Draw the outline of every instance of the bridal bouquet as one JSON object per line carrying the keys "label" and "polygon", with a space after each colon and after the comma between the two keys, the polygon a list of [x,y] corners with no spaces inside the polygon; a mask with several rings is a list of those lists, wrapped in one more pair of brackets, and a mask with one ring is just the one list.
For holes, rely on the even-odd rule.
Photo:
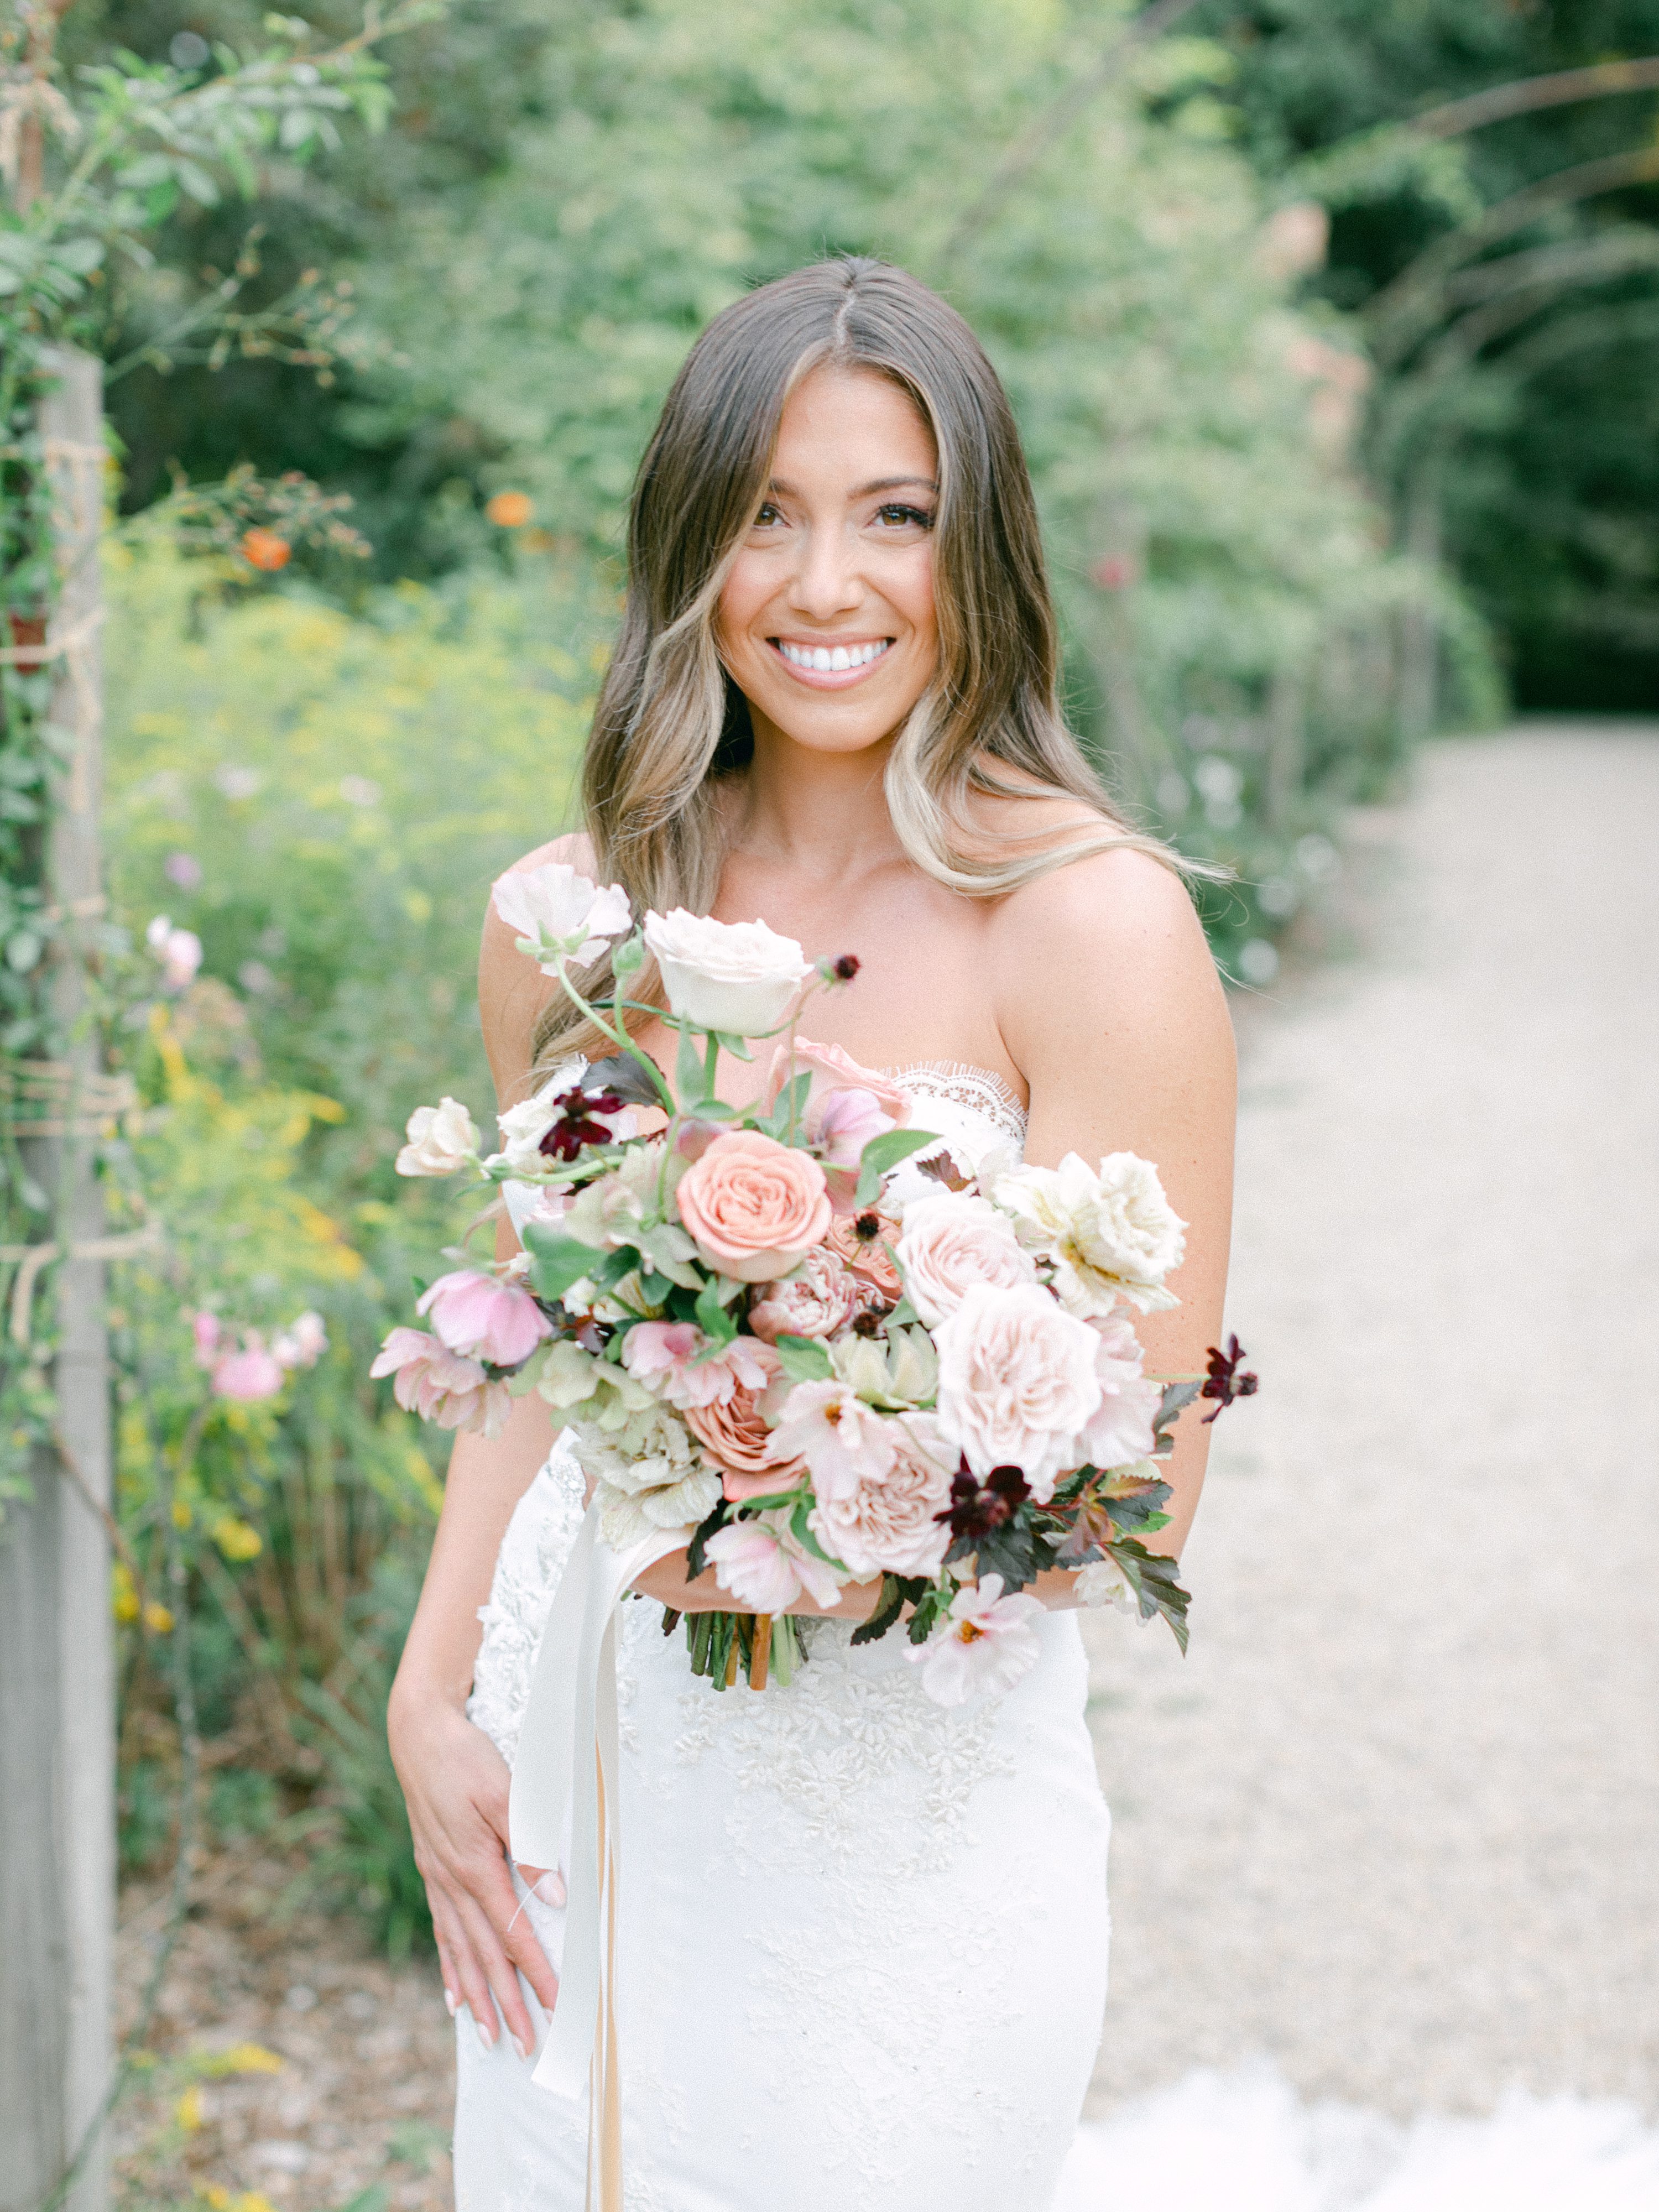
{"label": "bridal bouquet", "polygon": [[[1225,1403],[1255,1389],[1233,1341],[1204,1377],[1160,1384],[1146,1377],[1130,1314],[1174,1305],[1164,1279],[1182,1260],[1184,1236],[1152,1165],[1129,1153],[1033,1169],[1005,1147],[967,1171],[910,1119],[910,1101],[885,1078],[796,1034],[804,1004],[856,975],[855,959],[814,962],[765,926],[651,912],[636,931],[625,894],[554,863],[501,878],[492,896],[518,943],[617,1048],[592,1064],[575,1058],[498,1120],[503,1148],[484,1158],[471,1115],[451,1097],[410,1117],[398,1171],[536,1187],[520,1255],[501,1267],[462,1266],[425,1286],[416,1310],[429,1327],[392,1330],[371,1371],[394,1376],[397,1401],[444,1427],[496,1433],[514,1396],[534,1390],[556,1411],[593,1487],[602,1536],[616,1550],[670,1531],[689,1547],[689,1578],[712,1566],[734,1609],[684,1615],[692,1669],[715,1683],[788,1681],[806,1655],[788,1607],[804,1595],[832,1610],[845,1583],[880,1579],[879,1603],[853,1640],[872,1641],[903,1620],[927,1692],[946,1705],[1016,1680],[1036,1656],[1035,1578],[1050,1566],[1078,1569],[1080,1599],[1166,1618],[1184,1649],[1188,1599],[1171,1562],[1141,1540],[1167,1521],[1158,1467],[1179,1410],[1200,1394]],[[720,1055],[746,1060],[775,1039],[757,1103],[739,1109],[718,1096]],[[649,1012],[678,1036],[673,1081],[630,1041],[628,1012]],[[590,1005],[571,975],[611,945],[615,996]],[[648,955],[659,972],[667,1012],[625,995]],[[641,1109],[663,1125],[641,1134]]]}

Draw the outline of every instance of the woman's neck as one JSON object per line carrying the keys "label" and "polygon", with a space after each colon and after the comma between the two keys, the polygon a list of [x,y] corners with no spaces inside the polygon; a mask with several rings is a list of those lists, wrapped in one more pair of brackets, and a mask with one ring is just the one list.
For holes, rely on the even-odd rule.
{"label": "woman's neck", "polygon": [[904,855],[887,806],[883,780],[892,739],[844,755],[802,746],[761,715],[752,714],[755,751],[742,783],[732,843],[751,859],[818,878],[838,878],[889,864]]}

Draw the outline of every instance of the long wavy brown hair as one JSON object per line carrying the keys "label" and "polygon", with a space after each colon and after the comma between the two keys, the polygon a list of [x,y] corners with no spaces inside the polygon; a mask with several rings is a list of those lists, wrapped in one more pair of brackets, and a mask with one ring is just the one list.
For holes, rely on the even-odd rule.
{"label": "long wavy brown hair", "polygon": [[[720,662],[714,630],[721,589],[765,491],[783,406],[801,379],[823,366],[884,375],[907,392],[933,433],[940,476],[933,567],[939,658],[936,676],[896,736],[885,769],[885,795],[896,832],[917,868],[967,896],[996,896],[1081,855],[1128,844],[1179,868],[1168,848],[1126,824],[1065,720],[1058,696],[1060,653],[1032,489],[1012,411],[1000,379],[964,319],[906,271],[871,258],[847,257],[813,264],[756,289],[718,314],[697,339],[676,379],[637,473],[629,524],[626,608],[587,743],[582,785],[585,819],[600,879],[623,884],[639,912],[681,906],[707,913],[716,896],[725,848],[718,785],[742,770],[753,751],[747,703]],[[1081,803],[1088,816],[1074,836],[988,838],[970,811],[976,795],[1060,797]],[[563,1001],[544,1014],[536,1036],[538,1068],[597,1041],[575,1009]],[[608,958],[584,979],[587,996],[609,993]],[[649,972],[634,979],[632,996],[652,997]]]}

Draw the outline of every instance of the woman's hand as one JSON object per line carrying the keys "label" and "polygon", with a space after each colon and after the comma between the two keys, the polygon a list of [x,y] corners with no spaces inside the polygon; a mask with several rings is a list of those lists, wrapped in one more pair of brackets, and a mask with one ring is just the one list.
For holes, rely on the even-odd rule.
{"label": "woman's hand", "polygon": [[[498,2011],[521,2057],[529,2057],[537,2035],[514,1970],[521,1971],[545,2010],[553,2010],[559,1984],[514,1892],[507,1857],[509,1771],[490,1739],[441,1693],[421,1693],[401,1684],[394,1693],[387,1721],[393,1761],[408,1806],[416,1866],[427,1887],[449,2009],[467,2006],[487,2050],[495,2044]],[[543,1870],[525,1867],[520,1875],[534,1887]]]}

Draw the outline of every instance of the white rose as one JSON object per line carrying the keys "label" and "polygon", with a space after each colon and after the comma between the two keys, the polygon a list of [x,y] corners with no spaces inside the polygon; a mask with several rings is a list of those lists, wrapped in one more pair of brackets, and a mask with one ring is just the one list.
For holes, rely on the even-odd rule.
{"label": "white rose", "polygon": [[782,1024],[800,986],[814,971],[798,943],[776,934],[762,921],[730,925],[678,908],[666,915],[647,913],[644,925],[645,945],[658,963],[673,1014],[701,1028],[748,1038],[774,1031]]}
{"label": "white rose", "polygon": [[934,1332],[939,1362],[937,1412],[938,1426],[982,1480],[1000,1466],[1018,1467],[1039,1504],[1048,1503],[1059,1475],[1079,1463],[1073,1443],[1099,1406],[1102,1390],[1096,1367],[1100,1341],[1095,1330],[1064,1310],[1046,1289],[1032,1285],[1009,1288],[981,1285],[968,1290],[954,1314]]}
{"label": "white rose", "polygon": [[453,1173],[476,1158],[480,1139],[478,1131],[465,1105],[446,1096],[437,1108],[418,1108],[405,1124],[408,1141],[397,1155],[396,1171],[404,1176],[441,1176]]}
{"label": "white rose", "polygon": [[1058,1169],[1020,1168],[997,1179],[994,1202],[1013,1218],[1021,1243],[1054,1261],[1054,1289],[1071,1312],[1085,1317],[1106,1316],[1120,1295],[1145,1312],[1165,1309],[1179,1303],[1162,1280],[1184,1257],[1184,1224],[1169,1206],[1155,1167],[1130,1152],[1103,1157],[1097,1173],[1073,1152],[1065,1156]]}
{"label": "white rose", "polygon": [[559,957],[573,957],[580,964],[596,957],[613,939],[626,934],[632,927],[631,909],[625,892],[617,884],[601,888],[566,863],[547,863],[535,869],[508,871],[492,886],[492,898],[497,915],[515,934],[518,948],[537,960],[545,974],[557,975]]}
{"label": "white rose", "polygon": [[1036,1280],[1035,1262],[1021,1247],[1011,1220],[984,1199],[941,1191],[939,1195],[913,1201],[904,1211],[902,1236],[896,1249],[908,1296],[925,1325],[934,1328],[955,1312],[967,1290],[980,1282],[1010,1286]]}

